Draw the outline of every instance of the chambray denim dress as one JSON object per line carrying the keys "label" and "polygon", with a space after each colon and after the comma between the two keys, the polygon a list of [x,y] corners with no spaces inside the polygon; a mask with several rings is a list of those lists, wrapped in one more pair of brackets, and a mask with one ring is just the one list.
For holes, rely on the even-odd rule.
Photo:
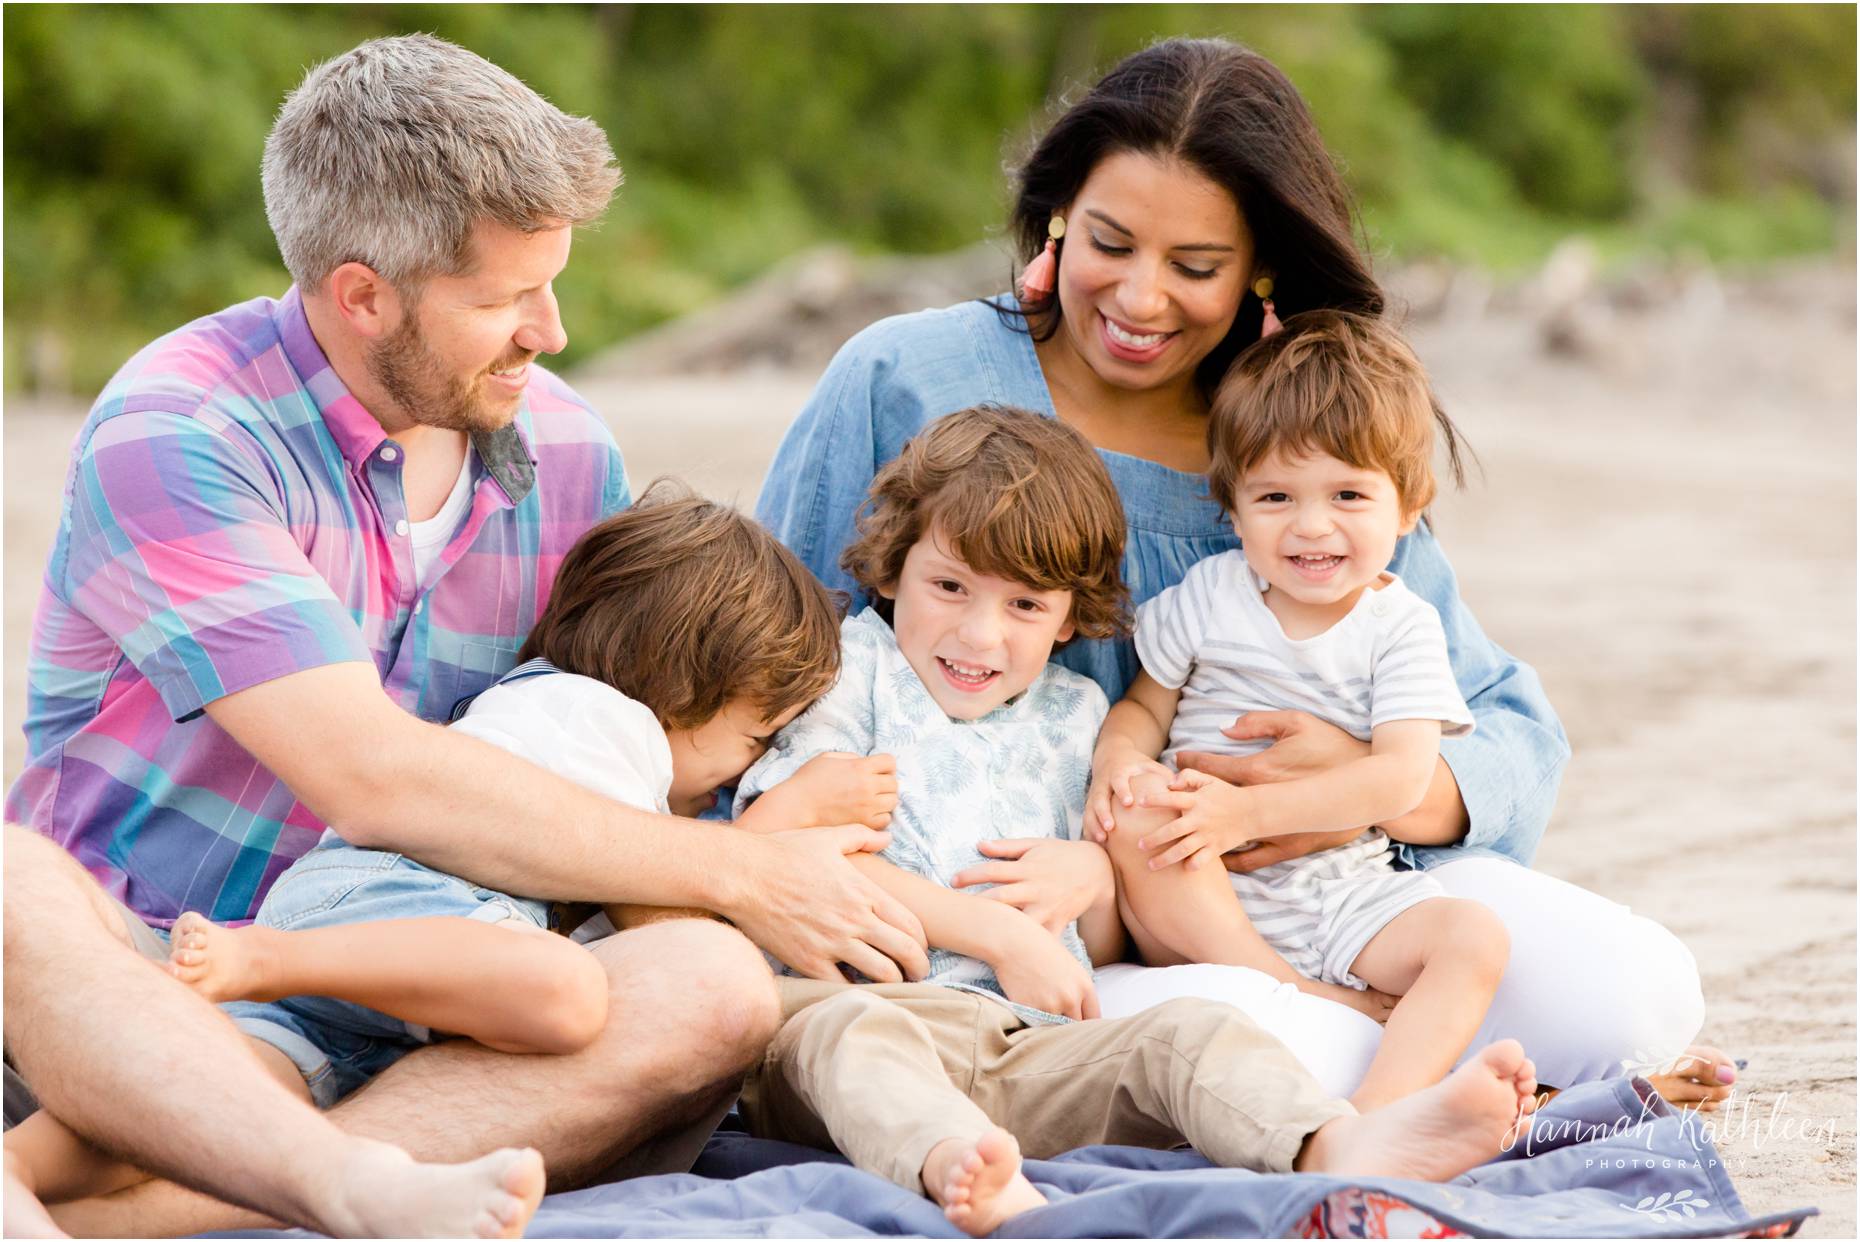
{"label": "chambray denim dress", "polygon": [[[942,415],[982,403],[1009,405],[1057,417],[1032,341],[1020,319],[997,310],[998,298],[889,318],[871,325],[843,346],[782,441],[758,501],[757,515],[827,586],[852,593],[855,611],[868,602],[838,563],[874,474],[920,429]],[[1402,863],[1423,868],[1474,854],[1500,854],[1529,865],[1547,821],[1569,753],[1568,742],[1534,671],[1489,640],[1459,596],[1453,571],[1425,523],[1400,540],[1388,568],[1439,611],[1445,629],[1456,680],[1478,723],[1472,736],[1443,740],[1442,751],[1459,784],[1472,826],[1462,842],[1449,848],[1397,846]],[[1122,573],[1137,605],[1179,582],[1197,560],[1241,545],[1208,492],[1205,478],[1127,454],[1098,450],[1125,505],[1129,534]],[[1115,702],[1139,669],[1131,639],[1075,640],[1055,655],[1057,662],[1096,680]]]}

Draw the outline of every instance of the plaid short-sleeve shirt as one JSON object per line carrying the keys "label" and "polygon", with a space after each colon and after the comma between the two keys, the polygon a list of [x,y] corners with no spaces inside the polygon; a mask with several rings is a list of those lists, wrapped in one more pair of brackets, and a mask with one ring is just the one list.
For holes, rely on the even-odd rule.
{"label": "plaid short-sleeve shirt", "polygon": [[119,372],[96,402],[74,445],[57,534],[34,623],[27,674],[27,766],[7,797],[7,816],[61,842],[120,900],[160,927],[192,908],[220,921],[248,921],[274,877],[315,843],[325,826],[279,781],[202,712],[215,699],[293,672],[338,662],[372,661],[389,696],[409,711],[436,722],[506,671],[546,600],[558,563],[586,528],[630,502],[621,456],[606,426],[564,383],[535,366],[512,426],[473,438],[470,512],[422,583],[416,580],[401,474],[405,456],[330,368],[293,289],[281,300],[255,299],[193,323],[145,348]]}

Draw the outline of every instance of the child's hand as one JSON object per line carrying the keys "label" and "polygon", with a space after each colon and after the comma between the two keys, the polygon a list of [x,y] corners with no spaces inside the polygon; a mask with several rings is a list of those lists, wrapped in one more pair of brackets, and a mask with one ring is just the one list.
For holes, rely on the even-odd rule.
{"label": "child's hand", "polygon": [[819,754],[805,764],[790,781],[800,782],[819,824],[860,823],[876,829],[887,826],[899,799],[895,757],[888,754],[861,756],[837,752]]}
{"label": "child's hand", "polygon": [[1017,908],[1055,935],[1101,901],[1115,900],[1115,875],[1104,849],[1089,842],[1034,838],[981,841],[978,850],[995,861],[969,866],[953,878],[951,886],[958,889],[988,882],[996,886],[977,895]]}
{"label": "child's hand", "polygon": [[1360,989],[1309,979],[1300,979],[1296,985],[1300,991],[1352,1008],[1385,1025],[1401,998],[1372,988]]}
{"label": "child's hand", "polygon": [[1008,998],[1020,1004],[1075,1019],[1093,1019],[1101,1016],[1092,975],[1065,947],[1057,937],[1030,920],[1023,924],[1023,934],[1014,935],[991,964]]}
{"label": "child's hand", "polygon": [[764,794],[760,802],[773,800],[790,827],[859,824],[876,829],[887,827],[897,800],[896,759],[888,754],[861,756],[840,752],[825,752],[807,761],[795,774]]}
{"label": "child's hand", "polygon": [[1136,801],[1130,785],[1133,779],[1146,773],[1157,775],[1166,782],[1175,776],[1167,766],[1126,744],[1095,760],[1091,786],[1087,795],[1083,824],[1085,835],[1092,841],[1102,844],[1115,829],[1112,800],[1124,807],[1133,807]]}
{"label": "child's hand", "polygon": [[1247,828],[1251,807],[1248,791],[1201,772],[1185,769],[1175,776],[1168,790],[1143,796],[1140,805],[1176,810],[1179,817],[1148,832],[1137,844],[1141,850],[1154,851],[1148,862],[1152,871],[1183,861],[1190,870],[1205,863],[1218,866],[1221,855],[1253,840]]}

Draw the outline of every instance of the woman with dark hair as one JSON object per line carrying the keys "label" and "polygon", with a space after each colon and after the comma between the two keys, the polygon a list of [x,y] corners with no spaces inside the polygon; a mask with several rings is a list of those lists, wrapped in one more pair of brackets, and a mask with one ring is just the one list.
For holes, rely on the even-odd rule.
{"label": "woman with dark hair", "polygon": [[[1206,412],[1211,394],[1237,353],[1292,312],[1327,306],[1379,316],[1385,299],[1354,236],[1351,202],[1299,93],[1269,60],[1224,40],[1169,40],[1125,59],[1055,122],[1022,165],[1011,228],[1028,263],[1018,294],[884,320],[844,345],[782,443],[760,497],[757,515],[830,586],[857,592],[838,562],[874,472],[928,421],[986,401],[1029,408],[1075,426],[1098,448],[1120,493],[1130,528],[1123,572],[1136,604],[1177,583],[1195,561],[1239,546],[1234,531],[1207,492]],[[1389,568],[1441,613],[1457,681],[1478,722],[1472,735],[1445,741],[1432,786],[1420,808],[1382,826],[1406,865],[1430,869],[1452,895],[1485,901],[1508,925],[1512,963],[1473,1048],[1507,1036],[1523,1040],[1545,1081],[1563,1086],[1678,1054],[1703,1022],[1698,972],[1689,951],[1663,927],[1593,894],[1528,869],[1570,750],[1534,671],[1490,642],[1460,599],[1451,569],[1425,522],[1401,540]],[[1187,993],[1231,999],[1292,1047],[1330,1090],[1348,1095],[1372,1057],[1381,1030],[1366,1016],[1235,966],[1112,967],[1099,971],[1100,1000],[1107,1016]],[[1244,716],[1229,735],[1274,741],[1251,757],[1183,756],[1183,763],[1243,784],[1289,779],[1334,767],[1367,751],[1367,744],[1310,716],[1288,712]],[[993,862],[964,875],[1051,925],[1074,918],[1090,901],[1091,846],[991,844]],[[1138,669],[1131,641],[1122,638],[1072,642],[1056,657],[1119,698]],[[1245,870],[1341,843],[1354,833],[1276,838],[1227,862]],[[1721,1096],[1716,1062],[1699,1092]]]}

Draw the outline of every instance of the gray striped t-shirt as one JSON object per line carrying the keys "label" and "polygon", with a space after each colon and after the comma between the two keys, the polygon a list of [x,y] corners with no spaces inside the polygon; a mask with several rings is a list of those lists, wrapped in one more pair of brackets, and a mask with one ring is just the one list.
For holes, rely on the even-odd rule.
{"label": "gray striped t-shirt", "polygon": [[1380,589],[1365,589],[1350,612],[1329,629],[1308,639],[1289,639],[1262,597],[1263,583],[1250,569],[1241,550],[1209,556],[1192,566],[1181,582],[1139,607],[1134,645],[1144,670],[1161,685],[1182,690],[1163,761],[1173,767],[1181,749],[1242,756],[1265,748],[1270,740],[1234,741],[1220,731],[1248,711],[1299,710],[1323,719],[1366,742],[1377,725],[1406,718],[1442,721],[1444,737],[1470,733],[1474,722],[1453,676],[1442,626],[1436,609],[1387,573]]}

